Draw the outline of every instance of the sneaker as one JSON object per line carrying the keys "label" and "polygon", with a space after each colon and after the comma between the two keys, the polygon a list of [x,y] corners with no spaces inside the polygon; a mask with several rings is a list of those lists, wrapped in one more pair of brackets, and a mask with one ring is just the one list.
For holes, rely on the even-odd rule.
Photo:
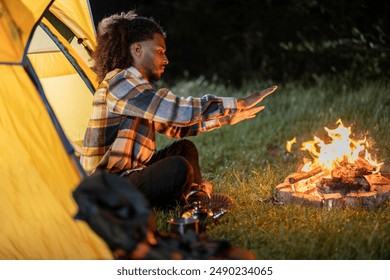
{"label": "sneaker", "polygon": [[200,186],[199,185],[199,189],[206,193],[207,194],[209,195],[207,196],[211,196],[213,189],[213,184],[212,186],[211,182],[202,180],[202,182]]}
{"label": "sneaker", "polygon": [[202,201],[206,201],[210,199],[213,188],[213,185],[208,181],[202,181],[201,185],[194,183],[191,187],[191,189],[189,193],[186,197],[185,199],[188,204],[190,204],[195,201],[200,201],[202,197]]}

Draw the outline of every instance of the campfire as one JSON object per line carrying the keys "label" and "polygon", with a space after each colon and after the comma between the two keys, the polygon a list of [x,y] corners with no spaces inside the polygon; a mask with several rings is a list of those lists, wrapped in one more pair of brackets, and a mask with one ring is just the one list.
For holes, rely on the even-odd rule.
{"label": "campfire", "polygon": [[[301,150],[305,151],[309,154],[310,158],[304,158],[302,163],[296,172],[287,176],[284,182],[275,187],[275,195],[278,200],[283,203],[295,203],[329,208],[358,207],[362,206],[368,209],[371,209],[388,201],[390,194],[390,181],[389,174],[380,171],[382,164],[373,159],[369,151],[370,146],[366,139],[360,140],[353,140],[351,137],[351,127],[345,127],[340,119],[338,120],[335,129],[325,128],[329,138],[325,141],[315,136],[313,140],[302,143]],[[297,142],[295,136],[292,140],[287,142],[286,147],[289,152],[291,152],[292,145]]]}

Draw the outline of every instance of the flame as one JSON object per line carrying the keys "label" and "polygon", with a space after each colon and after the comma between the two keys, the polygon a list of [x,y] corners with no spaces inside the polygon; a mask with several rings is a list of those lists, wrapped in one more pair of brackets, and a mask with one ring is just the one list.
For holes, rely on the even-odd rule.
{"label": "flame", "polygon": [[[306,151],[311,155],[312,159],[304,159],[304,165],[301,170],[306,172],[318,167],[320,167],[326,170],[332,170],[338,166],[343,162],[347,162],[352,164],[360,157],[362,157],[379,171],[380,168],[383,163],[378,163],[373,159],[368,151],[369,146],[367,139],[357,140],[350,139],[351,133],[351,127],[345,127],[340,119],[335,123],[339,125],[334,129],[324,128],[327,132],[331,140],[326,142],[314,135],[314,139],[309,141],[303,142],[301,146],[301,150]],[[291,151],[291,141],[287,141],[286,147],[290,147]]]}
{"label": "flame", "polygon": [[290,153],[292,149],[292,145],[296,143],[297,143],[296,137],[294,137],[294,138],[286,142],[286,150]]}

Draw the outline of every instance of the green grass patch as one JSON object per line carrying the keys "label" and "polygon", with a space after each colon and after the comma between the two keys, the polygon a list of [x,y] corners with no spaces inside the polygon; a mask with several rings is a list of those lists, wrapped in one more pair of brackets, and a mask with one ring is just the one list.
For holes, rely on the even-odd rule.
{"label": "green grass patch", "polygon": [[[228,194],[235,199],[235,208],[221,219],[221,224],[208,228],[208,233],[212,239],[227,239],[234,245],[252,250],[259,259],[390,259],[390,202],[373,210],[357,209],[321,209],[296,205],[279,205],[273,203],[274,187],[284,180],[286,176],[296,170],[302,159],[303,155],[297,144],[291,155],[285,151],[285,142],[296,136],[299,144],[316,136],[323,138],[326,132],[323,127],[334,128],[337,120],[341,118],[345,125],[352,125],[353,139],[368,138],[372,144],[371,151],[384,164],[384,169],[390,169],[390,92],[388,83],[360,83],[355,87],[348,86],[341,81],[319,80],[315,86],[306,87],[298,83],[279,86],[278,90],[261,103],[267,107],[256,118],[242,122],[233,126],[225,126],[217,130],[190,138],[198,146],[203,177],[214,184],[214,191]],[[243,97],[253,91],[262,89],[273,85],[273,83],[247,83],[239,90],[209,83],[202,79],[181,83],[171,89],[175,94],[183,96],[199,96],[208,93],[224,96]],[[156,212],[158,230],[167,231],[166,220],[179,214],[177,210],[169,212]],[[162,147],[173,140],[158,135],[157,146]]]}

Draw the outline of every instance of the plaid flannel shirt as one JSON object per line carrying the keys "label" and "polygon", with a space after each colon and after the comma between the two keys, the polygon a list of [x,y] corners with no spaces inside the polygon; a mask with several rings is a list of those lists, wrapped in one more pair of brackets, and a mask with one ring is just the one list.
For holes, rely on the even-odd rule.
{"label": "plaid flannel shirt", "polygon": [[222,98],[207,94],[200,98],[189,97],[183,98],[176,96],[169,90],[165,88],[157,90],[147,81],[141,75],[133,66],[125,70],[116,70],[109,72],[94,94],[92,111],[84,139],[80,161],[87,174],[91,174],[97,168],[116,173],[137,168],[143,168],[155,151],[156,147],[155,140],[155,132],[161,133],[172,138],[181,138],[212,130],[221,126],[220,118],[237,112],[237,102],[235,98],[227,97]]}

